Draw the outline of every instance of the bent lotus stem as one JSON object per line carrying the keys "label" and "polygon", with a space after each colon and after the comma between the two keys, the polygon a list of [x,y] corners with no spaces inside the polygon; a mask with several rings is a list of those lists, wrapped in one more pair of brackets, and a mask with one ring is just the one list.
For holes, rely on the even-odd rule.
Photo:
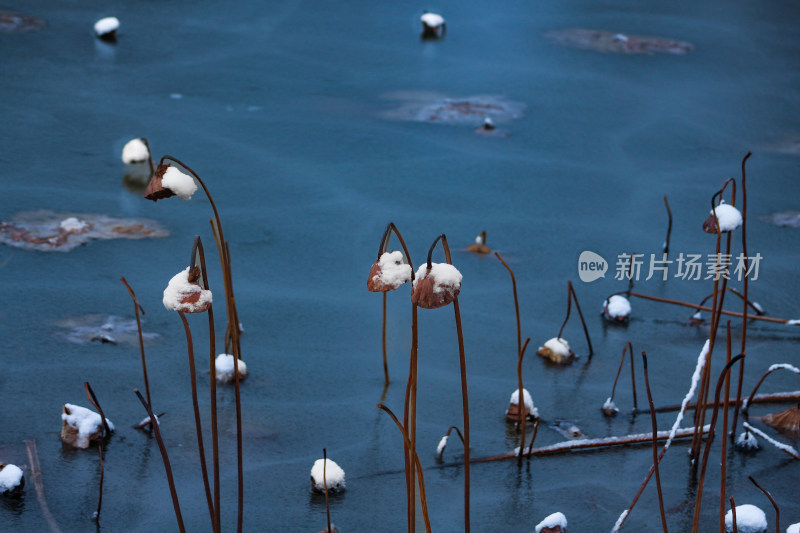
{"label": "bent lotus stem", "polygon": [[104,433],[103,440],[107,439],[110,435],[111,431],[105,416],[101,407],[100,406],[95,394],[88,382],[84,382],[84,386],[87,397],[92,406],[96,408],[101,418],[102,423],[104,428]]}
{"label": "bent lotus stem", "polygon": [[[745,274],[749,271],[749,262],[746,238],[747,213],[746,172],[746,162],[753,153],[749,152],[743,157],[741,165],[742,179],[741,185],[742,189],[742,225],[741,229],[742,239],[742,251],[744,258],[744,262]],[[747,313],[748,290],[749,288],[749,277],[745,275],[743,281],[743,288],[744,292],[743,297],[744,303],[742,315],[741,353],[746,353]],[[731,432],[730,434],[732,440],[735,437],[740,405],[738,401],[741,397],[744,369],[744,359],[740,361],[737,391],[737,402],[734,408],[734,412]]]}
{"label": "bent lotus stem", "polygon": [[141,140],[146,147],[148,152],[148,161],[150,172],[150,177],[152,177],[155,171],[155,170],[152,157],[152,153],[150,147],[149,142],[147,138],[142,137]]}
{"label": "bent lotus stem", "polygon": [[615,389],[623,367],[626,351],[630,350],[630,362],[632,383],[633,403],[634,415],[638,409],[637,400],[633,352],[632,345],[629,340],[624,347],[621,355],[620,364],[612,388],[612,392],[610,398],[613,401],[615,393]]}
{"label": "bent lotus stem", "polygon": [[[469,412],[466,369],[466,362],[459,303],[457,295],[455,295],[453,302],[458,342],[461,380],[463,421],[464,433],[463,437],[464,441],[464,476],[465,480],[464,491],[465,533],[469,533],[470,529],[470,439]],[[447,263],[452,265],[451,255],[448,243],[445,234],[441,234],[434,242],[428,255],[428,268],[431,269],[431,255],[433,248],[438,240],[441,239],[444,252]],[[518,392],[522,397],[522,389]]]}
{"label": "bent lotus stem", "polygon": [[649,383],[647,359],[645,351],[642,351],[643,365],[644,369],[645,383],[651,416],[652,436],[653,436],[652,443],[653,465],[655,472],[657,490],[661,520],[664,533],[668,532],[662,493],[659,469],[657,433],[657,426],[655,410]]}
{"label": "bent lotus stem", "polygon": [[[143,316],[146,313],[139,303],[134,292],[128,283],[125,277],[121,277],[120,280],[125,286],[129,293],[134,303],[135,312],[141,356],[143,375],[147,400],[148,404],[151,404],[151,399],[146,364],[145,352],[143,342],[143,337],[141,325],[140,312]],[[151,168],[152,166],[152,159],[151,161]]]}
{"label": "bent lotus stem", "polygon": [[[413,459],[419,474],[419,478],[420,500],[426,529],[426,533],[431,533],[431,528],[425,491],[425,487],[423,471],[419,458],[415,450]],[[408,433],[391,410],[386,406],[382,404],[377,404],[376,407],[387,413],[400,431],[406,444],[407,448],[411,449],[412,447]]]}
{"label": "bent lotus stem", "polygon": [[730,500],[732,519],[732,529],[733,533],[738,533],[738,529],[736,513],[736,508],[734,498],[732,495],[729,499]]}
{"label": "bent lotus stem", "polygon": [[[695,504],[692,533],[698,533],[700,511],[706,470],[710,453],[710,448],[714,438],[714,434],[719,408],[719,399],[723,383],[734,363],[745,356],[743,354],[739,354],[728,362],[723,369],[718,379],[715,391],[715,405],[710,424],[710,428],[706,442],[705,450],[703,454],[702,463]],[[728,460],[723,456],[722,461]]]}
{"label": "bent lotus stem", "polygon": [[[158,423],[153,423],[152,425],[165,468],[166,473],[178,525],[180,533],[185,533],[185,529],[181,513],[178,497],[166,448],[163,441]],[[138,389],[133,389],[146,411],[151,420],[155,420],[155,416],[150,406],[141,394]]]}
{"label": "bent lotus stem", "polygon": [[[727,444],[729,409],[729,401],[731,376],[729,371],[725,379],[724,396],[722,404],[723,410],[723,422],[720,457],[720,494],[719,517],[719,527],[720,533],[724,533],[724,521],[727,486]],[[730,364],[732,353],[731,329],[730,320],[726,321],[726,364]]]}
{"label": "bent lotus stem", "polygon": [[[217,397],[216,392],[216,369],[215,328],[213,310],[213,302],[208,308],[209,351],[210,395],[212,450],[213,494],[213,507],[214,511],[213,522],[213,532],[218,533],[221,529],[221,513],[220,506],[221,500],[219,447],[218,428]],[[201,274],[200,282],[205,290],[209,290],[208,275],[202,242],[200,236],[195,236],[190,263],[190,272],[194,270],[194,266],[199,266]]]}
{"label": "bent lotus stem", "polygon": [[185,315],[182,311],[178,311],[184,327],[187,341],[188,356],[190,369],[190,374],[192,397],[192,402],[194,411],[196,434],[201,469],[210,517],[212,525],[215,523],[215,513],[212,496],[210,488],[205,456],[203,440],[201,420],[197,395],[196,377],[191,330],[187,321]]}
{"label": "bent lotus stem", "polygon": [[765,494],[771,503],[776,512],[776,518],[775,522],[776,526],[776,533],[780,533],[780,511],[778,505],[770,493],[761,486],[752,476],[748,474],[748,479],[760,490]]}
{"label": "bent lotus stem", "polygon": [[669,253],[669,249],[672,227],[673,220],[671,210],[668,201],[667,195],[663,195],[664,202],[668,216],[668,226],[666,235],[663,247],[663,254],[667,255]]}
{"label": "bent lotus stem", "polygon": [[593,349],[589,333],[575,292],[572,283],[568,279],[568,302],[566,316],[558,333],[557,337],[561,338],[564,329],[570,317],[571,309],[571,303],[573,299],[580,318],[587,342],[589,350],[589,357],[593,356]]}
{"label": "bent lotus stem", "polygon": [[[745,305],[745,313],[748,306],[758,315],[764,315],[763,309],[759,308],[756,303],[746,299],[743,294],[734,288],[730,287],[727,287],[727,291],[734,294],[744,301]],[[703,309],[703,307],[708,300],[712,298],[713,293],[706,296],[700,303],[696,308],[698,312]]]}
{"label": "bent lotus stem", "polygon": [[744,419],[749,422],[749,405],[752,403],[757,391],[768,376],[775,371],[782,369],[786,369],[797,373],[797,368],[786,364],[778,364],[774,365],[771,365],[767,371],[762,376],[747,399],[743,403],[741,407],[742,414]]}
{"label": "bent lotus stem", "polygon": [[[621,291],[610,295],[627,294],[630,296],[657,302],[681,306],[697,310],[712,312],[712,308],[683,301],[665,298],[640,293]],[[722,309],[718,311],[722,315],[737,317],[741,318],[746,316],[747,319],[757,320],[782,324],[787,324],[793,320],[789,319],[779,318],[767,316],[751,315]]]}
{"label": "bent lotus stem", "polygon": [[[410,267],[411,267],[411,280],[413,283],[414,275],[414,271],[408,251],[403,238],[399,231],[392,221],[387,226],[387,227],[382,237],[378,252],[378,261],[382,255],[388,251],[388,245],[392,232],[396,235],[401,244]],[[390,380],[389,378],[387,352],[386,338],[387,316],[387,294],[383,291],[382,298],[382,348],[385,383],[389,384]]]}
{"label": "bent lotus stem", "polygon": [[216,224],[216,228],[212,223],[212,228],[218,240],[218,245],[225,292],[228,321],[226,332],[226,349],[231,348],[239,345],[239,323],[234,300],[229,251],[224,235],[218,210],[206,184],[194,170],[178,159],[169,155],[165,155],[161,158],[159,166],[167,160],[178,164],[184,168],[199,182],[210,203]]}
{"label": "bent lotus stem", "polygon": [[[498,259],[508,271],[510,275],[512,283],[512,289],[514,300],[516,321],[517,343],[517,351],[518,359],[517,363],[519,414],[519,425],[521,429],[520,460],[521,465],[522,451],[525,440],[525,425],[526,421],[523,390],[522,369],[522,362],[524,351],[521,341],[521,328],[518,297],[516,283],[513,271],[503,259],[497,251],[495,255]],[[530,339],[529,337],[525,343],[526,347]],[[485,231],[483,234],[485,239]]]}
{"label": "bent lotus stem", "polygon": [[535,442],[538,433],[538,429],[540,425],[540,418],[535,418],[534,422],[531,439],[530,444],[529,442],[527,457],[530,458],[533,452],[533,446]]}
{"label": "bent lotus stem", "polygon": [[99,444],[97,446],[99,457],[100,474],[99,487],[99,493],[97,509],[94,515],[94,520],[99,523],[102,504],[103,489],[104,477],[104,468],[102,446],[103,445]]}

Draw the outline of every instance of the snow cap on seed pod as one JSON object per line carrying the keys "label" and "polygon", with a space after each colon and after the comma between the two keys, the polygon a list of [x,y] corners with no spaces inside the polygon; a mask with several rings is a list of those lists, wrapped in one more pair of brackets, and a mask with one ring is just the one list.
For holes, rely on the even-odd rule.
{"label": "snow cap on seed pod", "polygon": [[535,527],[535,533],[566,533],[567,529],[567,520],[564,514],[559,511],[548,516]]}
{"label": "snow cap on seed pod", "polygon": [[447,305],[454,301],[460,291],[462,279],[461,273],[453,266],[447,263],[428,263],[421,266],[417,271],[412,290],[412,302],[420,307],[427,309],[433,309]]}
{"label": "snow cap on seed pod", "polygon": [[491,250],[486,244],[486,231],[482,231],[476,238],[474,243],[467,247],[467,251],[469,251],[481,255],[489,254]]}
{"label": "snow cap on seed pod", "polygon": [[628,299],[621,295],[614,295],[604,301],[602,314],[607,321],[614,322],[627,322],[630,316],[631,310],[631,306]]}
{"label": "snow cap on seed pod", "polygon": [[180,171],[176,168],[168,164],[159,164],[145,191],[145,198],[151,200],[155,201],[177,195],[179,197],[184,200],[189,200],[194,192],[197,190],[197,185],[192,177]]}
{"label": "snow cap on seed pod", "polygon": [[[519,421],[519,389],[516,389],[512,394],[509,401],[509,406],[506,412],[506,418],[510,421]],[[539,417],[538,410],[534,405],[531,395],[527,389],[523,388],[524,416],[529,419],[534,419]]]}
{"label": "snow cap on seed pod", "polygon": [[[100,440],[104,437],[105,429],[100,415],[86,408],[67,403],[62,406],[62,423],[61,438],[63,442],[77,448],[87,449],[91,442]],[[114,426],[106,417],[106,421],[110,431],[114,431]]]}
{"label": "snow cap on seed pod", "polygon": [[[759,507],[749,504],[745,504],[736,506],[736,525],[739,533],[764,533],[767,529],[768,525],[765,513]],[[725,516],[725,522],[726,532],[733,532],[733,518],[732,511],[729,509]]]}
{"label": "snow cap on seed pod", "polygon": [[735,445],[738,450],[746,452],[755,451],[760,449],[760,445],[757,439],[754,434],[749,431],[745,431],[740,434],[735,441]]}
{"label": "snow cap on seed pod", "polygon": [[552,338],[545,342],[544,346],[540,346],[538,349],[537,354],[559,364],[566,364],[571,363],[575,356],[574,352],[570,348],[568,343],[565,339],[558,337],[560,338]]}
{"label": "snow cap on seed pod", "polygon": [[169,310],[187,313],[198,313],[207,311],[212,302],[212,292],[201,287],[198,281],[201,275],[200,268],[196,266],[191,269],[188,267],[174,276],[170,281],[163,293],[163,304]]}
{"label": "snow cap on seed pod", "polygon": [[23,473],[21,469],[15,465],[11,464],[4,464],[0,463],[0,495],[5,496],[15,497],[20,495],[24,487],[25,481]]}
{"label": "snow cap on seed pod", "polygon": [[792,524],[786,529],[786,533],[800,533],[800,521],[796,523]]}
{"label": "snow cap on seed pod", "polygon": [[426,11],[421,15],[420,19],[423,29],[422,34],[423,38],[438,38],[444,35],[445,25],[445,19],[439,14]]}
{"label": "snow cap on seed pod", "polygon": [[324,493],[326,484],[329,492],[337,492],[345,489],[345,473],[343,469],[332,460],[326,458],[316,460],[310,472],[311,477],[312,489],[315,491]]}
{"label": "snow cap on seed pod", "polygon": [[150,156],[150,153],[144,138],[134,138],[126,143],[123,148],[121,158],[123,163],[128,164],[139,164],[147,162]]}
{"label": "snow cap on seed pod", "polygon": [[403,262],[403,254],[399,251],[385,252],[373,264],[370,271],[367,283],[368,290],[375,292],[386,292],[393,290],[410,281],[412,272],[411,266]]}
{"label": "snow cap on seed pod", "polygon": [[721,203],[711,211],[711,215],[704,222],[702,228],[706,233],[717,234],[717,220],[719,224],[719,231],[724,232],[731,231],[741,226],[743,221],[740,211],[735,207],[725,203]]}
{"label": "snow cap on seed pod", "polygon": [[607,417],[611,417],[616,416],[619,412],[619,408],[615,404],[611,397],[609,397],[602,406],[602,410],[603,414]]}
{"label": "snow cap on seed pod", "polygon": [[[235,381],[234,359],[233,355],[221,353],[215,360],[215,368],[216,380],[221,382],[228,383]],[[242,380],[248,377],[249,373],[246,364],[240,359],[238,359],[238,367],[239,379]]]}
{"label": "snow cap on seed pod", "polygon": [[120,25],[119,20],[115,17],[106,17],[97,21],[94,25],[94,31],[96,36],[101,39],[109,41],[116,41],[116,32]]}

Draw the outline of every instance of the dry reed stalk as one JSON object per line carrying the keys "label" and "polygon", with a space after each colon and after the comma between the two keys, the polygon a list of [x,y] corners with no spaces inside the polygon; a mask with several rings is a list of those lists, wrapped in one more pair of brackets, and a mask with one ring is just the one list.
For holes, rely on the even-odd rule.
{"label": "dry reed stalk", "polygon": [[[725,384],[723,406],[723,425],[720,456],[720,494],[719,517],[719,533],[724,533],[724,520],[726,500],[727,462],[727,445],[729,406],[730,384],[730,372],[727,372],[725,380]],[[731,364],[732,348],[730,319],[726,324],[726,364]]]}
{"label": "dry reed stalk", "polygon": [[736,516],[736,509],[735,502],[733,496],[729,498],[731,506],[732,522],[732,529],[733,533],[738,533],[738,528]]}
{"label": "dry reed stalk", "polygon": [[519,353],[517,366],[518,380],[518,401],[519,417],[521,429],[519,462],[520,466],[522,462],[524,444],[525,444],[525,428],[526,417],[523,392],[524,390],[522,376],[522,363],[526,349],[531,339],[529,336],[526,340]]}
{"label": "dry reed stalk", "polygon": [[327,522],[327,533],[332,533],[330,514],[329,495],[328,491],[326,475],[327,459],[326,448],[323,448],[323,482],[325,499]]}
{"label": "dry reed stalk", "polygon": [[663,253],[665,256],[669,253],[669,249],[672,227],[673,220],[672,215],[666,194],[663,196],[664,202],[668,216],[668,226],[666,235],[663,247]]}
{"label": "dry reed stalk", "polygon": [[[162,460],[164,464],[173,504],[174,510],[178,524],[180,533],[185,533],[185,529],[181,513],[178,497],[166,448],[163,441],[158,423],[154,422],[152,425],[157,442],[162,456]],[[150,419],[154,421],[155,417],[150,406],[141,394],[138,389],[134,389],[134,391],[146,410]]]}
{"label": "dry reed stalk", "polygon": [[98,444],[100,472],[98,506],[94,516],[95,521],[99,523],[102,502],[104,478],[104,469],[102,447],[103,442],[110,436],[110,428],[93,390],[88,382],[84,382],[85,391],[89,402],[98,410],[104,429],[104,435]]}
{"label": "dry reed stalk", "polygon": [[540,418],[536,418],[534,421],[534,425],[533,429],[530,444],[529,442],[527,457],[531,457],[533,449],[534,444],[538,433],[538,429],[540,425]]}
{"label": "dry reed stalk", "polygon": [[[621,294],[627,294],[630,296],[657,302],[681,306],[697,310],[712,312],[713,308],[698,305],[683,301],[665,298],[634,292],[621,291],[610,295]],[[787,324],[792,320],[767,316],[751,315],[722,309],[718,312],[723,315],[742,318],[746,316],[749,319],[769,322],[783,324]]]}
{"label": "dry reed stalk", "polygon": [[652,441],[653,467],[655,471],[656,483],[662,526],[664,533],[668,533],[660,479],[658,454],[657,433],[657,426],[655,410],[649,383],[648,370],[646,352],[642,350],[643,363],[645,382],[649,406],[650,406],[652,433],[653,438]]}
{"label": "dry reed stalk", "polygon": [[[718,379],[715,391],[715,405],[712,416],[709,433],[706,441],[705,450],[703,454],[701,467],[694,510],[693,525],[693,533],[698,533],[700,511],[706,471],[710,450],[714,437],[714,432],[719,410],[719,399],[722,387],[729,372],[733,364],[745,355],[739,354],[728,362],[723,369]],[[726,457],[721,460],[725,461]]]}
{"label": "dry reed stalk", "polygon": [[[767,394],[758,394],[753,397],[752,404],[767,403],[773,403],[794,402],[800,400],[800,391],[787,392]],[[655,408],[657,413],[676,411],[680,409],[681,405],[670,405]],[[737,403],[743,403],[740,397],[738,401],[735,397],[729,397],[728,402],[732,404]],[[649,409],[637,409],[633,414],[644,414],[649,413]],[[697,403],[687,403],[687,409],[692,409],[696,407]],[[713,407],[714,405],[711,401],[704,404],[708,407]]]}
{"label": "dry reed stalk", "polygon": [[97,446],[99,457],[100,472],[99,489],[99,493],[97,509],[93,517],[95,521],[99,523],[102,504],[103,489],[104,477],[104,468],[102,446],[99,442]]}

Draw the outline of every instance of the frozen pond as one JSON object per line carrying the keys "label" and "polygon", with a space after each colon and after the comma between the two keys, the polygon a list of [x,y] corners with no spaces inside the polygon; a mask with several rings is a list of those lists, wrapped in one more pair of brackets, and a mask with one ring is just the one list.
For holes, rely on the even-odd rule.
{"label": "frozen pond", "polygon": [[[212,192],[230,249],[243,356],[251,376],[243,383],[244,531],[316,532],[325,527],[325,498],[310,491],[309,472],[323,450],[346,472],[346,490],[331,497],[331,519],[341,531],[405,531],[407,516],[402,437],[390,418],[374,406],[382,401],[402,419],[412,333],[408,285],[388,294],[388,388],[384,388],[381,352],[381,296],[366,290],[366,280],[387,222],[398,225],[417,269],[437,235],[445,233],[464,281],[458,298],[464,330],[473,460],[504,453],[518,445],[519,435],[503,416],[517,384],[517,342],[510,274],[494,256],[465,252],[482,230],[516,275],[523,339],[532,337],[523,364],[524,381],[542,418],[536,447],[571,440],[575,428],[587,439],[650,432],[650,418],[629,415],[633,406],[627,358],[614,399],[621,412],[612,419],[602,415],[626,341],[634,345],[639,409],[647,406],[640,353],[646,349],[654,401],[659,407],[681,403],[709,328],[689,325],[694,310],[636,299],[628,325],[607,324],[600,315],[604,298],[628,287],[615,277],[620,254],[645,254],[638,292],[697,303],[713,290],[709,280],[647,278],[650,253],[660,256],[668,219],[662,198],[667,194],[674,218],[670,256],[714,253],[715,237],[701,231],[713,195],[728,177],[740,178],[741,159],[747,152],[748,254],[763,256],[749,293],[772,317],[799,318],[797,262],[800,246],[797,138],[800,134],[800,5],[791,1],[765,4],[588,2],[443,2],[436,5],[364,2],[243,1],[229,7],[208,0],[96,4],[43,0],[6,8],[29,15],[36,31],[0,31],[3,76],[0,222],[25,227],[33,240],[61,235],[62,222],[73,217],[115,236],[116,221],[158,230],[159,238],[96,238],[62,253],[20,246],[0,226],[0,341],[2,345],[0,461],[31,469],[24,441],[36,440],[47,506],[62,531],[93,531],[100,472],[97,451],[62,448],[59,416],[64,402],[89,407],[82,383],[88,380],[116,430],[106,447],[101,531],[173,530],[176,523],[159,449],[153,436],[133,428],[146,415],[132,389],[144,389],[133,302],[120,278],[125,276],[141,304],[152,404],[160,414],[187,531],[211,531],[197,453],[184,328],[177,313],[165,310],[161,296],[171,277],[188,266],[194,235],[202,236],[216,314],[216,353],[222,352],[225,318],[220,262],[209,224],[212,208],[200,190],[192,199],[149,202],[119,157],[127,140],[146,136],[156,159],[167,153],[192,166]],[[557,510],[567,515],[570,533],[608,531],[631,503],[653,460],[647,444],[471,465],[471,531],[526,531]],[[435,446],[451,425],[462,425],[459,352],[451,307],[420,311],[417,440],[434,532],[464,531],[462,446],[452,435],[440,464]],[[746,476],[752,475],[781,504],[781,529],[800,520],[800,463],[761,440],[763,449],[751,455],[727,449],[728,496],[763,509],[773,530],[773,506]],[[796,363],[800,328],[754,320],[747,329],[746,393],[772,363]],[[690,532],[697,484],[690,471],[687,441],[677,441],[660,465],[669,530]],[[652,36],[692,44],[689,53],[604,53],[554,42],[547,34],[576,28],[630,37]],[[219,385],[223,531],[233,531],[237,516],[234,389]],[[0,531],[49,531],[32,478],[18,500],[0,498]],[[569,366],[553,366],[534,352],[560,331],[570,279],[591,332],[592,358],[574,309],[563,334],[578,357]],[[209,432],[208,329],[206,315],[190,316],[204,429]],[[705,532],[718,528],[720,434],[712,447],[699,523]],[[655,485],[651,482],[621,531],[661,531]],[[578,256],[588,249],[608,261],[607,276],[588,283],[579,279]],[[448,20],[445,38],[420,40],[419,18],[425,8],[436,9]],[[757,420],[793,404],[753,405],[751,423],[795,449],[799,444]],[[800,390],[797,374],[776,371],[758,390],[765,393]],[[95,39],[92,25],[106,15],[120,19],[116,45]],[[712,364],[712,392],[724,358],[724,321]],[[487,116],[503,135],[476,135]],[[676,412],[659,413],[658,430],[670,430]],[[732,318],[734,356],[739,350],[741,320]],[[725,306],[739,312],[742,303],[731,293]],[[49,212],[29,226],[29,214]],[[732,254],[742,251],[737,229]]]}

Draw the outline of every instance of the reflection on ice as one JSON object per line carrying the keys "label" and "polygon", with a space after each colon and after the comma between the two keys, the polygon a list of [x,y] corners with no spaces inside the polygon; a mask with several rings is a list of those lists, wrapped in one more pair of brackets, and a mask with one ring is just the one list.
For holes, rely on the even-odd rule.
{"label": "reflection on ice", "polygon": [[170,233],[154,221],[146,219],[127,219],[113,218],[105,215],[87,214],[57,213],[45,210],[18,213],[11,221],[0,221],[0,243],[25,249],[45,251],[68,251],[91,240],[100,239],[135,239],[165,237]]}
{"label": "reflection on ice", "polygon": [[[69,318],[58,321],[54,324],[64,331],[58,332],[60,336],[73,343],[82,344],[93,342],[132,345],[138,346],[139,340],[136,320],[113,315],[88,314]],[[159,339],[159,334],[143,332],[142,337],[145,342]]]}
{"label": "reflection on ice", "polygon": [[485,125],[487,117],[492,125],[496,122],[505,122],[521,117],[525,104],[506,100],[502,95],[481,95],[462,98],[450,98],[428,93],[416,93],[410,92],[387,95],[388,99],[399,101],[399,106],[382,114],[384,118],[391,120],[427,122],[434,122],[448,124],[478,126]]}
{"label": "reflection on ice", "polygon": [[39,30],[45,25],[45,21],[36,17],[12,12],[0,12],[0,33],[19,33]]}
{"label": "reflection on ice", "polygon": [[573,28],[564,30],[556,30],[545,33],[545,37],[555,44],[593,50],[606,53],[639,54],[652,54],[656,52],[683,55],[693,50],[693,45],[688,42],[666,38],[629,35],[609,31],[580,28]]}

